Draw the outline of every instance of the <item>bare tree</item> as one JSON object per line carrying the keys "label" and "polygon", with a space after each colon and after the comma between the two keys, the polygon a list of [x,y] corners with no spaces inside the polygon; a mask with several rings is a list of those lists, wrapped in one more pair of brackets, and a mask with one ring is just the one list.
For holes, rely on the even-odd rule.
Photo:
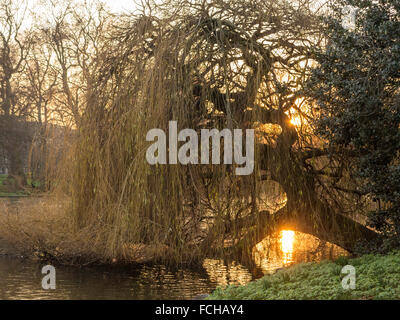
{"label": "bare tree", "polygon": [[[352,251],[359,240],[379,241],[381,236],[354,219],[354,211],[349,210],[356,196],[352,191],[348,168],[338,166],[312,128],[312,104],[305,99],[303,90],[313,62],[313,48],[325,45],[318,15],[312,1],[225,1],[191,1],[181,0],[160,4],[147,1],[141,15],[127,16],[110,41],[108,56],[99,75],[96,97],[88,105],[79,147],[78,179],[75,186],[79,224],[94,224],[99,220],[109,222],[112,227],[109,250],[117,250],[119,244],[129,241],[150,244],[164,244],[177,254],[202,255],[212,252],[239,252],[240,257],[251,257],[251,249],[258,242],[284,227],[308,233]],[[234,177],[230,167],[184,166],[147,166],[142,158],[145,132],[151,128],[167,128],[168,120],[177,120],[183,128],[246,128],[279,127],[279,133],[262,132],[268,139],[258,141],[255,173],[247,177]],[[278,184],[288,200],[283,207],[273,214],[260,206],[263,195],[262,186],[266,179]]]}
{"label": "bare tree", "polygon": [[65,3],[61,2],[51,7],[53,11],[47,23],[48,27],[44,28],[44,33],[46,38],[46,42],[51,46],[55,55],[55,61],[53,61],[53,67],[58,73],[58,85],[59,89],[58,93],[54,98],[54,104],[58,113],[65,123],[69,122],[72,126],[79,126],[81,118],[87,98],[90,94],[93,84],[96,71],[101,63],[101,52],[104,39],[106,32],[109,15],[100,2],[83,3],[83,4],[72,2]]}
{"label": "bare tree", "polygon": [[19,184],[24,183],[24,155],[26,148],[26,144],[29,139],[26,124],[21,120],[25,120],[30,113],[31,104],[29,100],[23,99],[22,94],[23,88],[19,78],[26,69],[26,60],[32,45],[32,40],[28,31],[23,29],[23,25],[26,14],[27,5],[26,1],[17,2],[8,0],[2,0],[0,3],[0,89],[1,133],[1,145],[6,151],[8,159],[10,163],[10,175],[14,177]]}
{"label": "bare tree", "polygon": [[42,188],[46,187],[46,169],[48,158],[48,152],[47,139],[48,141],[51,125],[57,124],[58,118],[54,118],[54,100],[57,89],[58,73],[53,66],[53,48],[46,42],[42,31],[37,30],[33,34],[34,42],[30,53],[27,58],[26,69],[24,76],[24,83],[26,83],[25,94],[25,98],[30,101],[32,108],[30,116],[31,121],[36,124],[34,136],[32,140],[29,165],[32,176],[32,180],[39,180]]}

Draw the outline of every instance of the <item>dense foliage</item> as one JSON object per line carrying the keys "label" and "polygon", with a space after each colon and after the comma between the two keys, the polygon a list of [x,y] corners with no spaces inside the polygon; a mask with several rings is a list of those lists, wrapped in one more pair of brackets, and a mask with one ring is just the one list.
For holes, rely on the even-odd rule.
{"label": "dense foliage", "polygon": [[[370,197],[377,205],[371,206],[368,221],[369,226],[388,235],[398,243],[400,234],[400,166],[399,162],[400,134],[400,2],[396,0],[392,1],[374,1],[366,0],[358,1],[346,0],[338,2],[333,8],[333,13],[327,21],[327,45],[323,52],[318,52],[316,56],[319,65],[314,72],[309,94],[317,99],[319,117],[318,123],[319,132],[329,141],[331,151],[347,155],[341,161],[354,161],[356,165],[355,174],[360,183],[359,192]],[[356,13],[355,26],[342,25],[344,6],[351,6]]]}

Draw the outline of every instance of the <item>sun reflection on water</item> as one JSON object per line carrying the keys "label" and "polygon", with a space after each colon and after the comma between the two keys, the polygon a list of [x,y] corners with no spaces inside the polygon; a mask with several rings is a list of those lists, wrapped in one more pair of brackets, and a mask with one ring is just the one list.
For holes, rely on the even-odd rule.
{"label": "sun reflection on water", "polygon": [[294,264],[304,262],[319,261],[327,259],[332,259],[348,254],[345,250],[332,244],[324,242],[310,235],[291,230],[282,230],[266,238],[254,246],[253,253],[254,262],[260,270],[249,270],[238,262],[213,259],[205,259],[203,265],[212,283],[222,286],[231,285],[244,285],[250,281],[258,278],[258,271],[264,274],[273,274],[278,270]]}
{"label": "sun reflection on water", "polygon": [[281,249],[283,253],[282,261],[284,265],[285,265],[289,264],[293,262],[293,246],[295,233],[291,230],[282,230],[281,233],[281,240],[280,238],[281,245]]}

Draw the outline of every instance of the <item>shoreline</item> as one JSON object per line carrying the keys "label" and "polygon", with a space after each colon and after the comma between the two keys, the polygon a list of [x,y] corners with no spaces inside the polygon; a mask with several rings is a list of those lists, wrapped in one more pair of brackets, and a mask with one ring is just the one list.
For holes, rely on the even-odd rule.
{"label": "shoreline", "polygon": [[[207,299],[212,300],[333,300],[400,300],[400,251],[394,251],[387,255],[369,254],[356,258],[340,257],[333,261],[326,260],[319,262],[297,264],[251,282],[243,286],[229,286],[225,288],[218,287]],[[347,282],[345,266],[353,266],[355,270],[355,289],[343,289],[342,281]]]}

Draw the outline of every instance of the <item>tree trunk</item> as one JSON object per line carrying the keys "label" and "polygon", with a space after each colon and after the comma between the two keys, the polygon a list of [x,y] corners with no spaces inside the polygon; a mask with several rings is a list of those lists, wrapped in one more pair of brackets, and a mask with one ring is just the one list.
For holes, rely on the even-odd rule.
{"label": "tree trunk", "polygon": [[26,141],[28,134],[27,130],[24,124],[14,117],[10,116],[5,118],[5,125],[2,126],[6,129],[3,134],[5,142],[4,144],[4,148],[6,152],[9,164],[9,177],[13,179],[13,183],[15,191],[21,190],[26,184],[26,178],[24,170],[26,151],[25,141]]}
{"label": "tree trunk", "polygon": [[[237,259],[247,265],[251,264],[253,247],[267,237],[281,230],[288,229],[312,235],[322,240],[337,245],[353,254],[358,243],[362,241],[374,242],[379,245],[383,240],[383,236],[352,219],[342,214],[321,198],[316,189],[315,176],[310,173],[302,166],[295,153],[289,148],[287,142],[275,148],[265,147],[265,155],[261,162],[261,167],[271,173],[272,179],[280,184],[286,193],[288,199],[285,207],[274,214],[267,212],[260,212],[257,222],[237,244],[228,250],[228,255]],[[293,140],[293,133],[289,139]]]}
{"label": "tree trunk", "polygon": [[[373,242],[379,245],[383,240],[383,236],[350,218],[336,211],[332,206],[320,199],[315,187],[314,177],[306,172],[293,158],[293,153],[289,152],[283,157],[287,160],[282,161],[282,153],[269,153],[264,163],[265,168],[268,168],[274,180],[280,183],[287,195],[288,200],[284,208],[273,214],[266,212],[261,213],[262,218],[257,219],[257,225],[249,231],[231,252],[244,261],[251,259],[251,250],[258,243],[267,237],[281,230],[288,229],[301,232],[312,235],[320,239],[337,245],[353,254],[357,244],[361,241]],[[279,154],[279,159],[275,158]],[[296,183],[292,183],[295,178]]]}

